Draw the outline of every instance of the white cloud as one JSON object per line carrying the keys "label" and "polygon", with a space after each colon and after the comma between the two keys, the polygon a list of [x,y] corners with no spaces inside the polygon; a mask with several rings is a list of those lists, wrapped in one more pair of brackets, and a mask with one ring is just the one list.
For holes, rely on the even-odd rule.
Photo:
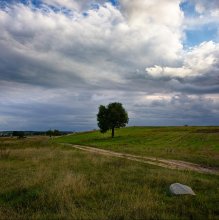
{"label": "white cloud", "polygon": [[152,67],[146,68],[146,72],[150,75],[156,77],[168,76],[169,77],[177,77],[181,78],[188,77],[202,76],[211,73],[214,69],[218,71],[219,58],[218,60],[219,50],[219,44],[213,43],[215,42],[209,41],[211,42],[204,42],[188,51],[185,55],[183,66],[179,67],[163,67],[155,65],[156,66]]}
{"label": "white cloud", "polygon": [[[147,18],[143,26],[135,25],[131,25],[120,11],[109,3],[106,3],[97,10],[89,10],[87,16],[77,13],[70,17],[60,12],[56,12],[50,11],[46,13],[39,9],[33,10],[26,6],[16,5],[7,12],[0,10],[0,30],[2,34],[0,42],[1,46],[6,52],[7,59],[13,58],[20,59],[21,66],[16,76],[22,80],[35,81],[35,83],[44,77],[47,82],[50,76],[54,76],[54,81],[59,81],[60,84],[71,81],[72,77],[78,77],[90,84],[99,85],[106,80],[112,81],[114,83],[126,83],[126,76],[138,68],[143,69],[143,65],[150,65],[154,63],[168,63],[177,62],[182,51],[181,34],[180,30],[182,15],[179,8],[178,1],[174,3],[166,0],[166,2],[173,10],[178,9],[173,15],[166,10],[165,4],[162,4],[155,13],[156,8],[154,2],[151,6],[145,13]],[[161,13],[165,17],[164,21],[158,16],[153,15]],[[123,2],[124,7],[130,4],[127,2]],[[62,73],[62,77],[57,73],[54,72]],[[6,77],[9,77],[8,72]]]}
{"label": "white cloud", "polygon": [[219,8],[214,10],[211,12],[211,14],[214,18],[215,17],[219,18]]}
{"label": "white cloud", "polygon": [[[64,125],[69,128],[76,127],[78,123],[87,128],[93,128],[97,125],[95,117],[98,105],[116,101],[124,103],[131,115],[133,124],[140,122],[135,117],[139,110],[145,121],[152,113],[154,120],[161,114],[164,118],[168,111],[177,118],[177,108],[181,105],[176,102],[176,96],[180,96],[178,103],[186,99],[190,104],[197,100],[199,107],[211,102],[206,98],[200,99],[198,94],[218,93],[218,44],[211,42],[205,42],[187,51],[183,50],[183,32],[184,16],[179,6],[180,1],[166,0],[159,1],[155,0],[134,1],[120,0],[120,7],[115,7],[109,3],[100,2],[99,9],[88,9],[89,1],[56,1],[45,0],[44,3],[70,8],[74,11],[71,15],[60,10],[56,12],[17,4],[6,10],[0,10],[0,97],[3,102],[0,112],[4,117],[4,126],[14,124],[23,118],[25,122],[23,128],[29,123],[29,127],[45,128],[45,124],[39,121],[39,116],[45,121],[47,128]],[[187,99],[177,93],[188,93]],[[173,108],[167,108],[171,103],[175,100]],[[86,9],[87,14],[85,17],[81,12]],[[212,110],[217,108],[212,103]],[[194,105],[186,105],[194,109]],[[205,107],[200,110],[207,111]],[[196,97],[190,97],[194,93]],[[143,114],[146,109],[147,114]],[[145,73],[145,67],[148,73]]]}
{"label": "white cloud", "polygon": [[174,0],[176,1],[169,0],[165,0],[161,1],[157,0],[137,0],[133,1],[125,0],[121,0],[120,2],[125,13],[126,14],[131,25],[136,26],[146,27],[149,23],[152,24],[168,26],[169,28],[178,29],[182,23],[183,19],[183,14],[179,7],[180,0]]}
{"label": "white cloud", "polygon": [[206,0],[192,0],[193,3],[194,1],[196,11],[201,14],[208,13],[209,11],[213,12],[219,9],[219,4],[218,0],[210,0],[212,1]]}
{"label": "white cloud", "polygon": [[197,4],[196,2],[195,9],[196,11],[201,14],[205,11],[205,7],[199,2]]}
{"label": "white cloud", "polygon": [[43,3],[47,3],[46,4],[58,7],[65,7],[67,9],[80,12],[81,11],[89,9],[94,3],[97,4],[101,4],[105,3],[105,0],[97,0],[93,1],[87,0],[43,0]]}
{"label": "white cloud", "polygon": [[184,24],[185,29],[189,30],[193,30],[202,28],[202,27],[207,25],[209,26],[213,25],[214,26],[218,26],[219,24],[219,1],[217,0],[210,0],[212,1],[206,0],[187,0],[184,2],[189,2],[189,3],[194,5],[195,11],[196,11],[198,15],[194,16],[193,15],[186,18],[185,17]]}

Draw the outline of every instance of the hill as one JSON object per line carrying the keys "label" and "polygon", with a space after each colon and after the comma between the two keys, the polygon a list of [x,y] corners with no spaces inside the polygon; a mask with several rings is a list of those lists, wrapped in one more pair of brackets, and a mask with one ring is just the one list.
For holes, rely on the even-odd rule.
{"label": "hill", "polygon": [[56,139],[57,142],[68,143],[91,146],[104,149],[144,156],[151,156],[160,158],[175,159],[198,163],[206,166],[219,167],[219,127],[128,127],[115,130],[115,138],[111,138],[111,133],[102,134],[98,131],[84,132],[66,136]]}
{"label": "hill", "polygon": [[[84,143],[84,141],[95,144],[95,137],[99,144],[105,141],[105,146],[115,141],[116,150],[120,150],[121,139],[135,138],[134,131],[140,135],[133,143],[137,140],[141,139],[140,130],[142,129],[142,133],[152,133],[153,128],[127,128],[117,131],[115,139],[111,140],[107,133],[103,136],[97,132],[83,133],[56,139],[43,136],[36,136],[20,139],[8,137],[0,139],[0,219],[121,219],[218,219],[219,215],[219,208],[216,204],[218,201],[219,190],[218,186],[219,176],[199,173],[190,171],[173,170],[129,160],[121,158],[116,158],[83,151],[67,146],[55,143],[54,140],[58,141],[73,141]],[[197,196],[172,196],[169,192],[169,185],[175,182],[179,182],[183,184],[191,186]],[[156,131],[166,129],[170,128],[155,128]],[[215,146],[215,153],[217,153],[217,146]],[[138,147],[134,150],[137,153]],[[135,144],[131,144],[134,149]]]}

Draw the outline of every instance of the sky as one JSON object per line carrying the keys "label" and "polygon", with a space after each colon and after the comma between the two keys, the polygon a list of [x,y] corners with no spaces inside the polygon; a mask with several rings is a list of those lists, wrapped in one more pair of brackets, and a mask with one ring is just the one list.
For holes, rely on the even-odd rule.
{"label": "sky", "polygon": [[0,130],[42,130],[55,129],[73,131],[91,130],[97,128],[96,116],[99,105],[106,105],[112,102],[121,102],[129,114],[129,126],[164,126],[199,125],[219,125],[219,0],[115,0],[111,1],[101,0],[92,1],[86,0],[0,0]]}

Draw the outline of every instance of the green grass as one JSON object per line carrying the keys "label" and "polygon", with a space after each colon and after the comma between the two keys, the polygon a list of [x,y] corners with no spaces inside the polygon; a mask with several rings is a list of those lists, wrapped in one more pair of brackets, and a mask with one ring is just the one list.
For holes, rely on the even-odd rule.
{"label": "green grass", "polygon": [[[219,176],[200,174],[194,172],[171,170],[122,159],[107,157],[80,151],[66,146],[62,146],[51,142],[44,138],[40,139],[35,138],[22,140],[10,139],[0,139],[0,177],[0,219],[175,219],[219,219],[219,207],[217,204],[219,196],[219,188],[218,188]],[[168,189],[170,184],[175,182],[180,182],[191,186],[198,196],[171,196]]]}
{"label": "green grass", "polygon": [[55,140],[58,142],[71,143],[91,146],[121,152],[129,153],[138,155],[183,160],[193,162],[209,166],[219,167],[219,127],[129,127],[127,128],[117,129],[115,133],[115,138],[111,139],[111,133],[102,134],[98,131],[79,133],[72,135],[62,137]]}

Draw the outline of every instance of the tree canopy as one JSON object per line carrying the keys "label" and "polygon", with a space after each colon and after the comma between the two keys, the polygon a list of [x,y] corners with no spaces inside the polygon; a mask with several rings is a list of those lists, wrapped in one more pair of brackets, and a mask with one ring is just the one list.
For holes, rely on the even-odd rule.
{"label": "tree canopy", "polygon": [[57,136],[61,135],[61,132],[58,130],[57,129],[53,130],[51,130],[51,129],[47,131],[46,134],[47,135],[51,137],[52,136]]}
{"label": "tree canopy", "polygon": [[111,129],[112,131],[112,137],[114,137],[114,132],[115,128],[125,127],[128,122],[129,118],[128,119],[128,114],[124,108],[123,107],[121,103],[113,102],[115,103],[111,103],[107,106],[100,105],[99,107],[99,111],[97,115],[98,127],[100,128],[100,132],[103,133]]}

